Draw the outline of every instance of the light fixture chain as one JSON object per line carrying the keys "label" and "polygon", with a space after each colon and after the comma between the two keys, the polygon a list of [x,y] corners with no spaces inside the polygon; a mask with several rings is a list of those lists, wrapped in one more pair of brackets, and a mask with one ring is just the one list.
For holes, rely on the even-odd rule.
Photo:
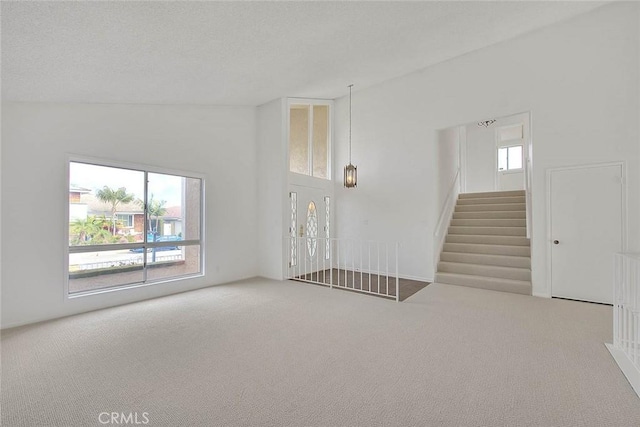
{"label": "light fixture chain", "polygon": [[352,90],[353,84],[351,84],[350,86],[349,84],[350,95],[349,102],[350,100],[349,107],[349,164],[351,164],[351,155],[352,135]]}

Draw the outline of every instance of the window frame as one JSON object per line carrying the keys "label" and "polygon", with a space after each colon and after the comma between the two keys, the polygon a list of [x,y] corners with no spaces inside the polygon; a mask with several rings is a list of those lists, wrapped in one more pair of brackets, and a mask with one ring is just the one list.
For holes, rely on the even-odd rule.
{"label": "window frame", "polygon": [[519,172],[523,170],[523,166],[519,168],[509,168],[509,149],[515,147],[521,147],[521,165],[525,165],[524,164],[524,144],[520,143],[515,144],[505,145],[500,145],[497,150],[497,163],[499,167],[500,150],[506,150],[506,157],[507,169],[500,169],[498,166],[497,171],[500,173],[510,173]]}
{"label": "window frame", "polygon": [[121,221],[123,220],[119,218],[122,217],[128,217],[127,222],[131,224],[132,225],[124,225],[125,228],[131,228],[135,226],[135,223],[134,214],[128,214],[124,213],[126,214],[116,214],[116,219],[117,217],[119,221]]}
{"label": "window frame", "polygon": [[[496,161],[495,166],[496,174],[500,174],[519,173],[524,171],[526,155],[525,152],[524,123],[514,123],[507,125],[497,127],[495,131],[496,145]],[[521,168],[509,168],[509,149],[517,146],[521,147]],[[506,169],[499,169],[500,159],[500,149],[506,149]],[[518,135],[512,136],[507,134],[514,129],[518,129],[519,131]],[[504,137],[504,133],[509,136]]]}
{"label": "window frame", "polygon": [[[329,181],[333,180],[332,170],[333,136],[333,124],[334,100],[306,98],[294,98],[287,98],[286,109],[286,147],[287,171],[294,174],[307,177]],[[290,153],[291,107],[294,105],[306,105],[310,106],[309,117],[309,126],[307,142],[308,142],[308,157],[307,161],[309,174],[304,174],[291,171],[290,157]],[[318,177],[313,174],[313,106],[328,106],[328,125],[327,134],[328,138],[327,145],[327,178]]]}
{"label": "window frame", "polygon": [[[142,164],[117,161],[113,160],[71,154],[67,154],[65,161],[64,216],[65,223],[63,244],[64,264],[63,292],[65,301],[83,297],[155,285],[163,283],[181,281],[205,276],[205,223],[206,183],[204,174]],[[164,242],[147,242],[147,223],[146,206],[148,194],[148,173],[171,175],[200,180],[200,206],[199,225],[200,239],[180,240],[180,246],[190,246],[199,245],[199,272],[176,277],[146,280],[147,261],[147,251],[143,250],[143,273],[144,281],[130,283],[93,290],[69,293],[69,254],[75,253],[143,248],[151,248],[167,246],[175,246],[176,241]],[[70,164],[74,162],[92,165],[138,171],[144,174],[144,187],[145,209],[143,231],[144,240],[140,243],[125,243],[73,246],[69,245],[70,232],[69,221],[69,206],[68,197],[70,182]]]}

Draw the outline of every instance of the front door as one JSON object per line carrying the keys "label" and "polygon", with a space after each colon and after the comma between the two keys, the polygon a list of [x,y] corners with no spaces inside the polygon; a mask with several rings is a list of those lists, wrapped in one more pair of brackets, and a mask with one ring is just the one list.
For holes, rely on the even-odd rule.
{"label": "front door", "polygon": [[580,168],[571,168],[551,171],[549,175],[550,190],[551,234],[550,238],[551,262],[551,288],[553,296],[609,304],[613,303],[613,254],[622,251],[622,165],[606,165]]}
{"label": "front door", "polygon": [[289,232],[291,237],[290,256],[289,264],[291,269],[290,276],[297,277],[330,268],[329,264],[331,225],[331,199],[323,189],[294,185],[290,185],[291,221]]}

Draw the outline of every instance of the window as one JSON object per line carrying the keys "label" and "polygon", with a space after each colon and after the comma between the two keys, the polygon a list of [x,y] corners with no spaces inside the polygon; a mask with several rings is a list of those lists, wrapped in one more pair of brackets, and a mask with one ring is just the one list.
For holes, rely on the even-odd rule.
{"label": "window", "polygon": [[121,223],[122,227],[124,227],[129,228],[134,226],[134,215],[130,214],[117,214],[116,217],[117,224],[120,225]]}
{"label": "window", "polygon": [[497,129],[498,151],[498,171],[522,170],[523,166],[523,144],[524,128],[522,123],[513,125],[504,126]]}
{"label": "window", "polygon": [[523,159],[523,145],[514,145],[516,146],[502,147],[498,148],[498,170],[503,171],[509,170],[522,169]]}
{"label": "window", "polygon": [[200,177],[153,171],[143,168],[122,167],[72,160],[69,164],[69,192],[78,193],[77,187],[87,190],[69,199],[68,234],[68,296],[75,296],[110,289],[196,276],[203,274],[202,217],[203,181]]}
{"label": "window", "polygon": [[329,104],[290,104],[289,115],[289,155],[290,171],[297,173],[324,179],[330,179],[330,118]]}
{"label": "window", "polygon": [[290,192],[290,216],[291,214],[289,231],[290,237],[290,267],[297,266],[297,244],[296,240],[297,226],[297,192]]}

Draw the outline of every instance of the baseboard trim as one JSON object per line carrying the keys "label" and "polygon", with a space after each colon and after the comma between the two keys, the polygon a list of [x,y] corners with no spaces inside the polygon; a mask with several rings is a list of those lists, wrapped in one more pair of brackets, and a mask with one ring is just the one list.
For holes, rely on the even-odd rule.
{"label": "baseboard trim", "polygon": [[553,297],[549,294],[550,293],[545,292],[532,292],[532,296],[549,299]]}
{"label": "baseboard trim", "polygon": [[606,343],[605,345],[609,351],[623,373],[629,382],[631,386],[640,399],[640,370],[634,366],[634,365],[627,355],[621,350],[613,346],[612,344]]}
{"label": "baseboard trim", "polygon": [[432,278],[427,278],[419,276],[403,275],[399,275],[399,278],[403,279],[419,281],[424,282],[434,283],[434,279]]}

